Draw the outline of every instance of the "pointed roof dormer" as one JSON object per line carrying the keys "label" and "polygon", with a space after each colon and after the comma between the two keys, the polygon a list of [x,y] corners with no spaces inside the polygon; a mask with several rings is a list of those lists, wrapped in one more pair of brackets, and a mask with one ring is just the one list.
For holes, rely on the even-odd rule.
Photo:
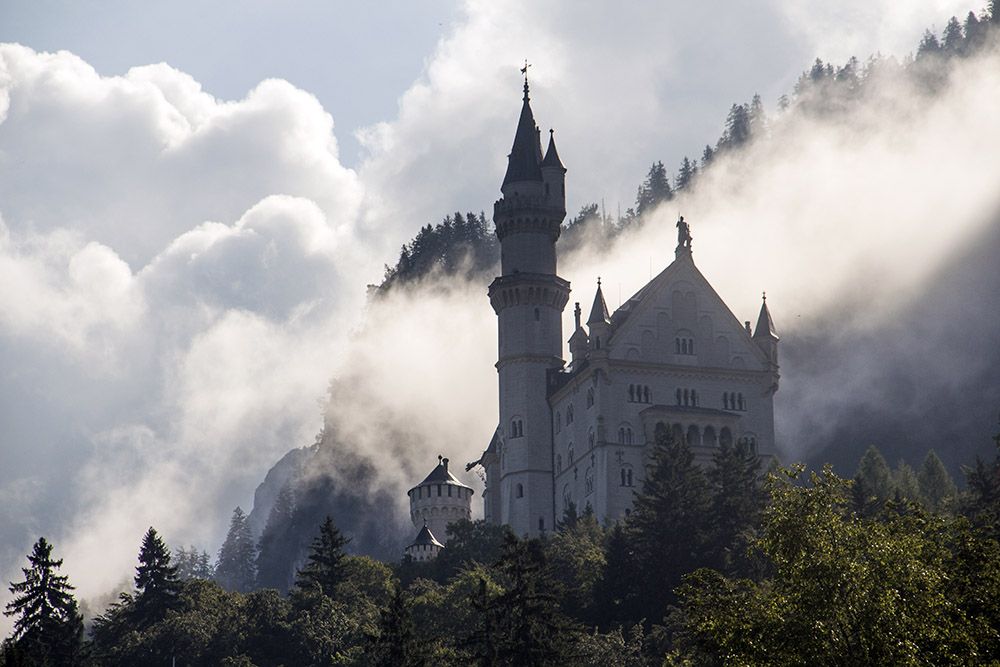
{"label": "pointed roof dormer", "polygon": [[775,341],[779,341],[766,301],[766,292],[762,296],[762,303],[753,337],[755,340],[768,339]]}
{"label": "pointed roof dormer", "polygon": [[566,172],[566,168],[564,167],[558,154],[554,140],[554,130],[550,129],[550,140],[544,158],[541,163],[541,168],[558,168],[564,173]]}
{"label": "pointed roof dormer", "polygon": [[609,312],[602,291],[600,278],[598,278],[597,284],[597,288],[591,312],[587,322],[588,327],[597,324],[604,324],[609,323],[610,319]]}
{"label": "pointed roof dormer", "polygon": [[511,151],[508,157],[508,165],[501,189],[511,183],[527,181],[543,181],[539,163],[541,159],[540,139],[529,101],[527,78],[525,81],[523,103]]}

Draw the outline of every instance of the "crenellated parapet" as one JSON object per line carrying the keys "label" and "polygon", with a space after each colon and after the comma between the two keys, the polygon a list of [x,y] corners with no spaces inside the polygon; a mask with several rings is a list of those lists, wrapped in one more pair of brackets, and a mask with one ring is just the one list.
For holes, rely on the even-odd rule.
{"label": "crenellated parapet", "polygon": [[498,315],[505,309],[512,306],[546,306],[554,308],[561,312],[568,301],[571,283],[557,276],[544,274],[516,273],[512,275],[496,277],[489,287],[489,296],[492,307]]}

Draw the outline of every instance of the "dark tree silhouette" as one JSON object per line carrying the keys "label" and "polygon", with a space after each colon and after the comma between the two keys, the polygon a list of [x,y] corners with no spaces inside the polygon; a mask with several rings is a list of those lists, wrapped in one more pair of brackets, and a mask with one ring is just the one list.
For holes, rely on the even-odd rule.
{"label": "dark tree silhouette", "polygon": [[5,615],[16,617],[12,637],[3,645],[2,656],[4,665],[79,665],[82,644],[83,624],[67,576],[56,573],[64,561],[52,559],[52,546],[41,536],[28,557],[29,567],[22,569],[24,581],[10,584],[9,589],[15,598],[6,605]]}
{"label": "dark tree silhouette", "polygon": [[180,581],[177,576],[176,568],[172,566],[169,550],[154,528],[150,527],[144,536],[140,550],[135,579],[136,594],[130,610],[133,622],[137,628],[143,629],[163,619],[168,611],[179,606]]}
{"label": "dark tree silhouette", "polygon": [[245,515],[240,507],[236,507],[233,512],[227,536],[219,552],[215,576],[216,581],[227,590],[245,592],[253,590],[256,579],[256,565],[257,549]]}
{"label": "dark tree silhouette", "polygon": [[345,580],[345,555],[344,548],[350,541],[342,535],[335,525],[331,517],[327,516],[322,524],[318,535],[312,542],[307,562],[303,568],[297,573],[296,586],[301,589],[318,589],[327,597],[336,598],[338,586]]}

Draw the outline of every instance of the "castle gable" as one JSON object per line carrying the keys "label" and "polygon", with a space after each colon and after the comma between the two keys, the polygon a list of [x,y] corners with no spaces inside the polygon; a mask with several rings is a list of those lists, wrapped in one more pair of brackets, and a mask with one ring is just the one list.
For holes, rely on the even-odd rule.
{"label": "castle gable", "polygon": [[626,302],[611,317],[613,332],[609,344],[609,356],[613,359],[728,369],[764,370],[768,368],[767,357],[694,264],[690,253],[681,253],[677,259]]}

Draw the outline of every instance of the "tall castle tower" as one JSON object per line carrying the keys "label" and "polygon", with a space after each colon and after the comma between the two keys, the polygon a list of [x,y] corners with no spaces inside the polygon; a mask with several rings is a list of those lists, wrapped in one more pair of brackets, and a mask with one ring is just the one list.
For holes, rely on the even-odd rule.
{"label": "tall castle tower", "polygon": [[561,317],[570,293],[570,283],[556,275],[556,244],[565,214],[565,173],[550,130],[548,148],[543,158],[539,131],[529,103],[529,87],[525,77],[523,104],[501,190],[503,196],[494,205],[494,221],[501,248],[501,274],[489,287],[489,300],[498,317],[499,426],[498,430],[499,488],[493,491],[502,500],[491,520],[510,525],[515,534],[535,536],[554,527],[554,498],[552,446],[552,415],[546,395],[549,370],[563,368]]}

